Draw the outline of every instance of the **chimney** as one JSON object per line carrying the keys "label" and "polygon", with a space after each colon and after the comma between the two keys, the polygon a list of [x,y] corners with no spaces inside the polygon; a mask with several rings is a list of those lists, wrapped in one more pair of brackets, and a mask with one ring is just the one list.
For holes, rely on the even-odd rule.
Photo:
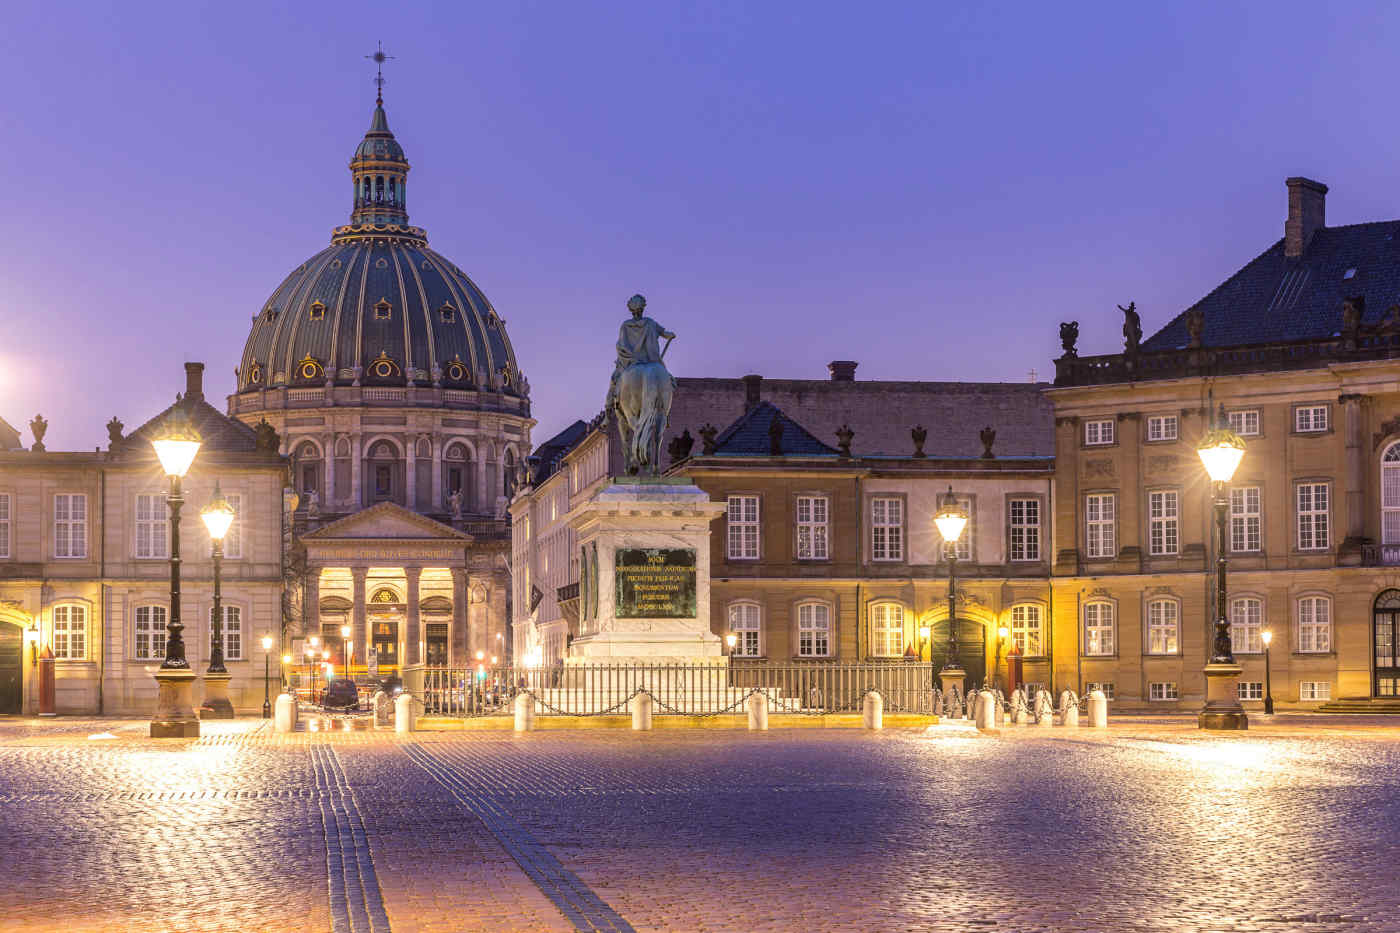
{"label": "chimney", "polygon": [[186,388],[184,396],[185,401],[192,403],[204,400],[202,388],[202,374],[205,365],[201,362],[188,362],[184,364],[186,375]]}
{"label": "chimney", "polygon": [[1326,185],[1303,177],[1290,177],[1285,181],[1288,188],[1288,212],[1285,228],[1285,255],[1289,258],[1300,258],[1315,232],[1325,226],[1325,199],[1328,189]]}
{"label": "chimney", "polygon": [[757,374],[752,374],[741,377],[745,387],[745,412],[758,405],[761,399],[761,390],[762,376]]}
{"label": "chimney", "polygon": [[828,367],[831,382],[855,382],[855,373],[858,363],[854,361],[837,360],[829,362]]}

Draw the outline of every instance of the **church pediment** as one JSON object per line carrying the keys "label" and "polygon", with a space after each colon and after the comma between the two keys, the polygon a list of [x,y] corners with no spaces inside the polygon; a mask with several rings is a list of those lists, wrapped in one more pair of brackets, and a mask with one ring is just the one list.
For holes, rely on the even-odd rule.
{"label": "church pediment", "polygon": [[472,541],[472,536],[392,503],[384,502],[340,519],[302,536],[306,542],[328,542],[338,540],[416,540],[466,543]]}

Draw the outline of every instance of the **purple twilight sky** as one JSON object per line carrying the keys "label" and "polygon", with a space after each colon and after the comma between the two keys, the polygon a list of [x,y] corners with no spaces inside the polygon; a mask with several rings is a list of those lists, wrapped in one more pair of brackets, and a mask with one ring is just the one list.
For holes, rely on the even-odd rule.
{"label": "purple twilight sky", "polygon": [[680,334],[667,359],[677,374],[824,378],[831,358],[858,359],[863,379],[1018,380],[1052,373],[1059,320],[1080,319],[1083,354],[1121,347],[1119,304],[1136,299],[1148,334],[1282,235],[1286,175],[1305,174],[1332,185],[1327,219],[1336,224],[1400,216],[1400,126],[1393,95],[1400,6],[1245,4],[654,3],[65,3],[8,0],[0,17],[4,112],[4,223],[0,230],[0,414],[21,430],[37,410],[50,420],[50,450],[105,445],[104,422],[116,412],[132,427],[174,398],[184,359],[209,363],[208,394],[223,403],[251,318],[285,274],[321,248],[350,211],[347,163],[372,114],[373,66],[362,57],[384,40],[389,122],[414,165],[408,209],[433,246],[476,279],[504,318],[534,397],[537,440],[600,409],[626,297],[641,290],[654,317]]}

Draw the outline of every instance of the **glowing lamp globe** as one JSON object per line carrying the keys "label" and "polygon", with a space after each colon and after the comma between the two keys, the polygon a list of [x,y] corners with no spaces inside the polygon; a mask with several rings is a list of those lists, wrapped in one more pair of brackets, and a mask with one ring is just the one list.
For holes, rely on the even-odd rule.
{"label": "glowing lamp globe", "polygon": [[1218,428],[1209,432],[1198,446],[1197,452],[1210,478],[1217,483],[1229,482],[1245,453],[1245,442],[1236,434],[1227,428]]}
{"label": "glowing lamp globe", "polygon": [[728,647],[732,650],[735,646],[737,642],[737,637],[732,633],[725,635],[725,641]]}
{"label": "glowing lamp globe", "polygon": [[934,517],[934,522],[945,542],[951,543],[957,540],[963,532],[968,520],[967,512],[958,502],[950,487],[945,495],[939,497],[939,507]]}
{"label": "glowing lamp globe", "polygon": [[234,510],[226,498],[222,496],[217,481],[213,499],[201,510],[200,515],[213,541],[222,541],[226,535],[236,515]]}
{"label": "glowing lamp globe", "polygon": [[264,635],[261,639],[261,644],[264,651],[266,652],[270,651],[273,643],[273,638],[269,635]]}
{"label": "glowing lamp globe", "polygon": [[932,631],[929,626],[925,625],[919,628],[919,635],[922,640],[928,640]]}
{"label": "glowing lamp globe", "polygon": [[1270,645],[1273,637],[1272,631],[1268,630],[1264,630],[1261,634],[1261,639],[1266,647]]}
{"label": "glowing lamp globe", "polygon": [[201,446],[201,438],[195,430],[183,408],[177,404],[150,442],[167,476],[174,477],[183,477],[189,469]]}
{"label": "glowing lamp globe", "polygon": [[998,630],[998,634],[1001,639],[1004,640],[1008,637],[1010,633],[1008,627],[1004,626],[1000,626]]}
{"label": "glowing lamp globe", "polygon": [[340,633],[343,638],[348,638],[350,635],[350,625],[342,625],[340,628]]}

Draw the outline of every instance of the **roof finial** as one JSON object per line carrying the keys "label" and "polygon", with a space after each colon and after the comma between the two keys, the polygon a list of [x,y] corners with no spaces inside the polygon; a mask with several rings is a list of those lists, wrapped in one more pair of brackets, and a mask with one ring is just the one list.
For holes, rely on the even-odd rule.
{"label": "roof finial", "polygon": [[377,50],[371,55],[365,57],[374,61],[377,66],[377,73],[375,81],[377,88],[377,98],[376,102],[378,106],[382,106],[382,89],[384,82],[382,71],[382,67],[384,62],[395,57],[386,54],[382,48],[382,40],[379,41]]}

